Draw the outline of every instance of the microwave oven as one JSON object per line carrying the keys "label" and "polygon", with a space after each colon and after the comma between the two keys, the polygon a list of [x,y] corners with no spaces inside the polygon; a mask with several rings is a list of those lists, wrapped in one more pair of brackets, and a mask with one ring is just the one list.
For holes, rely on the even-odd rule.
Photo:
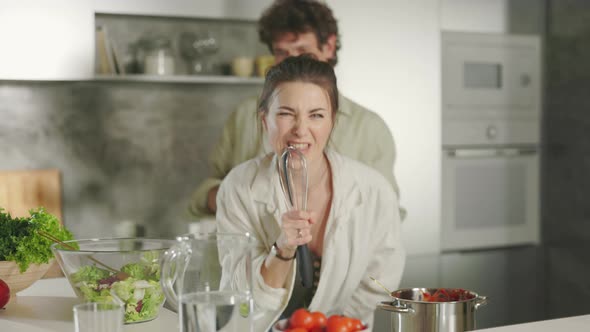
{"label": "microwave oven", "polygon": [[[541,45],[540,36],[457,32],[442,32],[442,93],[443,145],[518,144],[533,144],[539,142],[539,133],[541,94]],[[469,133],[466,137],[456,136],[462,133]]]}

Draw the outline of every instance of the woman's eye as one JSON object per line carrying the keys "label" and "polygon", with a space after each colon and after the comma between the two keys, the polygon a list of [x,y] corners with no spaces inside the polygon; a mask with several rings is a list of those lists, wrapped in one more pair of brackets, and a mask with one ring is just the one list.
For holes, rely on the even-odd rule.
{"label": "woman's eye", "polygon": [[315,113],[310,116],[313,118],[324,118],[324,115],[319,113]]}
{"label": "woman's eye", "polygon": [[279,111],[278,116],[288,116],[292,115],[292,113],[286,112],[280,112]]}

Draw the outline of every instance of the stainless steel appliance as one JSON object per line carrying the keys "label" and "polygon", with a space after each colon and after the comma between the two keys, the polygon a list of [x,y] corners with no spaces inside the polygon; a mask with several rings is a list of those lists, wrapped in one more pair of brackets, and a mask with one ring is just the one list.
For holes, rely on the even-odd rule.
{"label": "stainless steel appliance", "polygon": [[519,36],[499,34],[444,32],[442,38],[443,90],[442,125],[442,209],[441,246],[444,251],[535,243],[539,242],[539,164],[541,76],[540,63],[540,39],[536,36]]}
{"label": "stainless steel appliance", "polygon": [[[476,329],[476,320],[475,318],[476,310],[487,302],[487,298],[476,293],[459,289],[414,288],[399,290],[392,292],[393,301],[379,303],[378,308],[391,313],[392,321],[392,332],[412,332],[416,331],[425,332],[457,332],[470,331]],[[456,291],[464,292],[467,296],[461,299],[453,301],[433,301],[424,299],[424,294],[434,294],[442,290],[451,292]]]}

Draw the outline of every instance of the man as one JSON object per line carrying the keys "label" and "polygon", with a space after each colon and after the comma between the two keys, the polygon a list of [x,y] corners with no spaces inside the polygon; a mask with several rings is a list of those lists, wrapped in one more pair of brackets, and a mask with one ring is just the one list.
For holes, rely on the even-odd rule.
{"label": "man", "polygon": [[[337,52],[340,47],[337,23],[330,9],[325,4],[310,0],[278,0],[265,10],[258,22],[259,39],[267,45],[278,63],[290,56],[309,54],[334,66],[337,62]],[[190,210],[193,215],[202,217],[215,214],[217,191],[222,180],[232,168],[245,161],[272,151],[263,132],[257,112],[257,100],[253,98],[244,102],[231,114],[224,127],[221,139],[214,148],[210,157],[211,175],[201,183],[193,195]],[[399,199],[399,189],[393,173],[393,166],[395,159],[395,147],[392,135],[383,120],[376,114],[340,95],[340,106],[329,146],[344,155],[362,162],[378,170],[391,184]],[[400,213],[403,219],[406,212],[401,208]]]}

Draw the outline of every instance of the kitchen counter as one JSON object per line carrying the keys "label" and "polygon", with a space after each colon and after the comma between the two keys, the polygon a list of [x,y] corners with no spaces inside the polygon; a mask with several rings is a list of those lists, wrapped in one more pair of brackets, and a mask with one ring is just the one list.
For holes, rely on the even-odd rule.
{"label": "kitchen counter", "polygon": [[[4,310],[0,310],[0,331],[23,332],[61,332],[74,330],[72,306],[81,302],[76,296],[68,281],[64,278],[56,278],[54,279],[43,279],[36,282],[30,287],[18,293],[18,295],[12,298]],[[178,326],[178,314],[162,307],[158,318],[149,322],[124,325],[123,332],[156,332],[170,330],[172,326]]]}
{"label": "kitchen counter", "polygon": [[[65,278],[56,278],[54,279],[43,279],[38,281],[29,288],[21,292],[9,302],[5,310],[0,310],[0,331],[23,332],[61,332],[74,330],[72,306],[81,302],[76,297],[73,290]],[[478,330],[486,332],[545,332],[564,331],[573,332],[590,331],[590,314],[559,319],[550,320]],[[173,330],[178,330],[178,314],[162,307],[158,318],[152,321],[144,323],[125,325],[123,332],[155,332],[171,330],[172,325],[177,327]]]}
{"label": "kitchen counter", "polygon": [[494,328],[477,330],[477,331],[494,332],[551,332],[560,331],[567,332],[590,331],[590,314],[588,315],[584,315],[550,320],[540,321],[522,324],[512,325]]}

